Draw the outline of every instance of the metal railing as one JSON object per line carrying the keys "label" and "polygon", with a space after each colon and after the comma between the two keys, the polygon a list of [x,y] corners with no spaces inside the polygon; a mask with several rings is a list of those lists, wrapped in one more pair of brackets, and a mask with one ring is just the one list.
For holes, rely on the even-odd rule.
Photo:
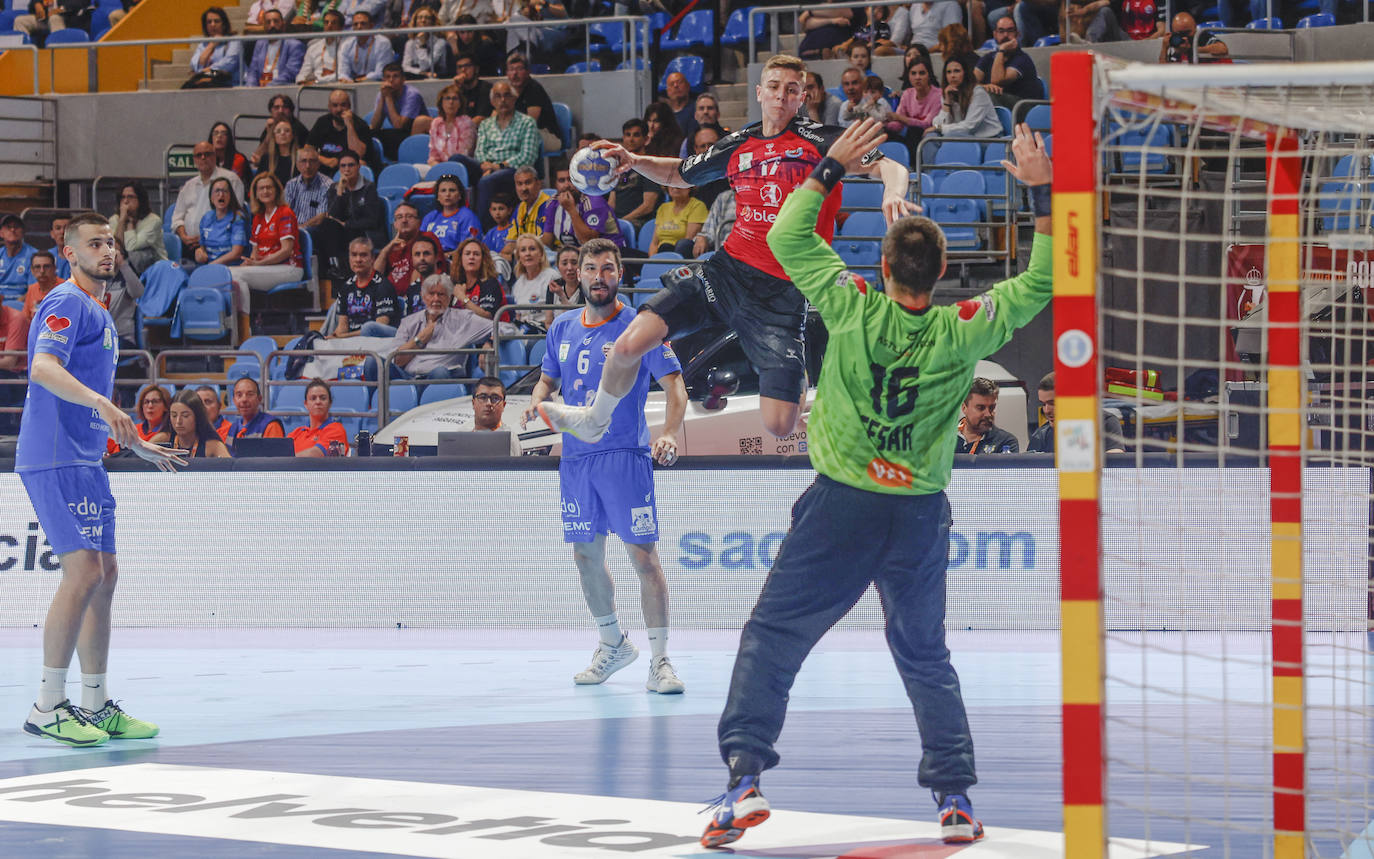
{"label": "metal railing", "polygon": [[[1002,193],[987,192],[976,194],[946,193],[937,186],[933,192],[922,192],[917,181],[917,202],[927,199],[964,199],[982,202],[986,212],[984,220],[968,222],[936,221],[943,227],[973,227],[981,235],[985,230],[989,232],[983,249],[947,250],[948,259],[965,262],[1002,260],[1006,278],[1011,276],[1011,261],[1016,251],[1016,222],[1019,201],[1013,193],[1017,181],[999,164],[986,164],[982,159],[976,164],[952,163],[924,163],[924,154],[929,145],[936,144],[942,146],[947,143],[970,142],[980,145],[980,154],[987,144],[1001,144],[1009,154],[1012,137],[985,138],[966,136],[940,136],[923,139],[917,147],[915,162],[912,166],[913,176],[925,175],[931,169],[952,172],[971,171],[981,174],[998,173],[1004,175]],[[996,237],[992,232],[999,229],[1004,231],[1001,247],[994,247]],[[1001,203],[1003,213],[999,216],[992,211],[994,203]]]}
{"label": "metal railing", "polygon": [[39,68],[39,48],[31,44],[19,44],[7,46],[0,50],[0,54],[16,50],[28,51],[31,55],[32,83],[32,90],[31,95],[37,95],[39,91],[40,80],[38,66]]}

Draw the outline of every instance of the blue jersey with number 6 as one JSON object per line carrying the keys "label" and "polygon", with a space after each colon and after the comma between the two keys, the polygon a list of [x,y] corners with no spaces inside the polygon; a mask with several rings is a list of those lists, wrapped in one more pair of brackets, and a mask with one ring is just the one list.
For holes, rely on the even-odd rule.
{"label": "blue jersey with number 6", "polygon": [[[628,327],[636,312],[631,307],[619,303],[617,313],[603,323],[587,324],[581,310],[568,311],[555,319],[548,332],[541,372],[559,381],[564,402],[576,406],[586,405],[598,387],[606,358],[618,336]],[[563,437],[563,458],[574,458],[616,449],[649,450],[650,436],[644,412],[651,376],[656,380],[681,371],[681,365],[669,345],[665,344],[645,354],[633,386],[615,409],[609,429],[599,442],[590,445],[566,433]]]}

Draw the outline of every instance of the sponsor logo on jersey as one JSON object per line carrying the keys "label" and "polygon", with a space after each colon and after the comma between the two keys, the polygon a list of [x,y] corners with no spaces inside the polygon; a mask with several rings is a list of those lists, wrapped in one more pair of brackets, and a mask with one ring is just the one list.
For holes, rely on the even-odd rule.
{"label": "sponsor logo on jersey", "polygon": [[614,342],[606,342],[602,344],[602,349],[603,357],[609,357],[610,354],[614,347]]}
{"label": "sponsor logo on jersey", "polygon": [[588,226],[595,227],[599,225],[600,219],[598,215],[590,214],[585,219]]}
{"label": "sponsor logo on jersey", "polygon": [[981,297],[969,299],[957,303],[958,311],[958,318],[965,323],[973,320],[983,305],[983,301]]}
{"label": "sponsor logo on jersey", "polygon": [[804,152],[804,147],[796,147],[798,148],[786,150],[785,155],[789,158],[800,158]]}
{"label": "sponsor logo on jersey", "polygon": [[631,531],[633,535],[641,536],[651,534],[656,530],[653,510],[652,506],[631,507]]}
{"label": "sponsor logo on jersey", "polygon": [[752,153],[748,152],[742,152],[739,156],[737,169],[742,172],[748,169],[752,164],[753,160]]}
{"label": "sponsor logo on jersey", "polygon": [[674,271],[672,274],[681,279],[686,279],[691,277],[693,273],[691,268],[687,266],[681,266]]}
{"label": "sponsor logo on jersey", "polygon": [[64,317],[60,317],[55,314],[51,314],[43,320],[45,329],[39,335],[39,339],[48,339],[64,344],[68,342],[67,336],[59,333],[71,326],[71,319]]}
{"label": "sponsor logo on jersey", "polygon": [[103,329],[103,341],[102,345],[104,350],[111,350],[113,347],[113,341],[112,332],[110,328],[107,327]]}
{"label": "sponsor logo on jersey", "polygon": [[561,362],[567,359],[571,344],[567,341],[564,341],[559,345],[558,360]]}
{"label": "sponsor logo on jersey", "polygon": [[877,485],[895,488],[910,488],[912,479],[910,472],[902,466],[879,458],[874,458],[869,464],[867,469],[868,475]]}
{"label": "sponsor logo on jersey", "polygon": [[766,205],[773,206],[779,206],[781,202],[783,195],[781,188],[775,183],[770,182],[763,185],[759,190],[760,198]]}

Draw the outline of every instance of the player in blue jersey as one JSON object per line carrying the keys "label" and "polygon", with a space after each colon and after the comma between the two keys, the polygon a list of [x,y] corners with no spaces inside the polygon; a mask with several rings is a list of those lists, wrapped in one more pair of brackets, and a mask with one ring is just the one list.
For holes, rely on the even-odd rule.
{"label": "player in blue jersey", "polygon": [[[112,597],[118,575],[115,552],[115,504],[102,463],[108,438],[168,472],[181,463],[185,451],[162,448],[140,439],[133,420],[110,400],[118,355],[118,335],[114,321],[102,302],[107,284],[116,274],[116,243],[107,219],[90,213],[74,218],[66,229],[62,253],[72,266],[72,279],[56,285],[40,302],[28,333],[29,384],[14,465],[30,497],[43,530],[62,567],[62,578],[44,624],[44,661],[38,698],[24,725],[26,732],[73,746],[95,746],[113,738],[140,739],[157,735],[157,726],[129,716],[112,700],[106,680]],[[65,692],[67,670],[75,650],[82,667],[82,705],[71,704]]]}
{"label": "player in blue jersey", "polygon": [[[560,475],[564,540],[572,544],[586,602],[598,626],[601,640],[587,669],[574,677],[575,684],[598,684],[636,659],[639,651],[622,632],[614,608],[614,585],[605,563],[605,534],[613,532],[621,538],[640,580],[642,608],[653,655],[645,688],[661,694],[680,693],[685,689],[667,657],[668,591],[657,550],[658,520],[654,494],[653,461],[667,466],[677,461],[677,437],[688,399],[680,364],[667,344],[644,355],[632,386],[613,413],[609,427],[597,443],[588,443],[564,433]],[[618,245],[601,237],[580,246],[579,279],[588,300],[584,309],[568,311],[555,319],[548,331],[541,375],[521,424],[543,416],[544,402],[561,387],[564,403],[583,406],[595,395],[607,356],[636,313],[617,299],[622,270]],[[652,375],[668,396],[664,427],[652,446],[644,410]]]}

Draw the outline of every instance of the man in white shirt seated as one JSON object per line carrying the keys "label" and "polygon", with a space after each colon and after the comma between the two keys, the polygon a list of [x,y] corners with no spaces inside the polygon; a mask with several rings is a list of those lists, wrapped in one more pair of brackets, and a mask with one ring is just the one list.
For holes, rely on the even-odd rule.
{"label": "man in white shirt seated", "polygon": [[[423,280],[421,290],[424,309],[404,317],[398,327],[393,343],[395,352],[390,363],[390,377],[394,380],[416,379],[434,381],[465,377],[469,353],[443,353],[438,350],[462,349],[479,345],[492,336],[492,321],[469,310],[451,307],[454,285],[448,275],[433,274]],[[369,358],[364,367],[364,377],[375,381],[377,369],[374,359]]]}
{"label": "man in white shirt seated", "polygon": [[[297,84],[315,84],[334,83],[339,80],[339,49],[342,41],[340,37],[325,37],[310,41],[300,70],[296,79]],[[323,13],[323,32],[340,32],[344,29],[345,19],[335,8]]]}
{"label": "man in white shirt seated", "polygon": [[200,220],[211,208],[208,191],[211,183],[218,178],[228,178],[237,200],[245,201],[242,182],[237,174],[227,169],[216,165],[214,148],[209,141],[201,141],[193,146],[193,161],[198,173],[183,184],[178,194],[173,210],[170,226],[182,243],[182,258],[194,261],[194,251],[199,245]]}

